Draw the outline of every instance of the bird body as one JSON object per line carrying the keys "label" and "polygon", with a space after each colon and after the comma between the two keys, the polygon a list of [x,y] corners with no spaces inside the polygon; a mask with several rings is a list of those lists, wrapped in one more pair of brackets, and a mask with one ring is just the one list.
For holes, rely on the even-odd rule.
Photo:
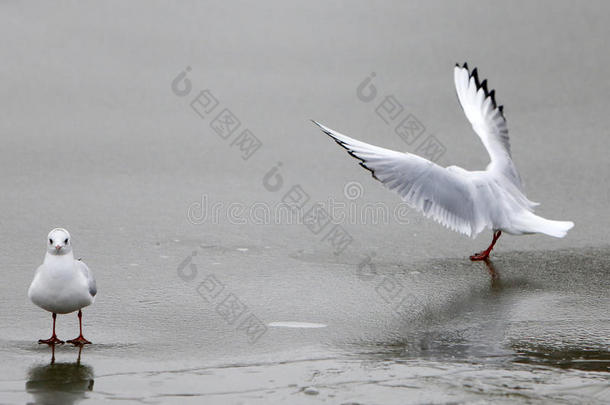
{"label": "bird body", "polygon": [[494,240],[484,255],[470,256],[474,260],[486,259],[501,231],[516,235],[539,233],[561,238],[574,226],[573,222],[548,220],[533,213],[535,207],[540,204],[530,201],[524,194],[520,176],[512,160],[506,122],[502,106],[497,106],[494,90],[488,91],[486,79],[480,83],[476,67],[471,73],[465,64],[454,68],[454,78],[457,95],[464,112],[489,154],[490,162],[484,171],[469,171],[457,166],[442,167],[435,163],[417,155],[390,150],[362,142],[342,134],[314,121],[322,130],[362,163],[359,163],[388,188],[395,191],[408,203],[426,216],[457,232],[474,237],[487,228],[494,231]]}
{"label": "bird body", "polygon": [[28,291],[28,296],[32,302],[43,309],[52,313],[53,319],[53,332],[51,338],[44,340],[39,340],[39,343],[55,344],[64,342],[57,338],[55,331],[56,314],[65,314],[78,311],[80,333],[78,337],[67,342],[78,344],[91,343],[82,336],[82,313],[81,309],[93,303],[97,292],[96,281],[87,265],[80,260],[75,260],[72,248],[70,234],[64,228],[55,228],[48,235],[47,251],[43,263],[37,269]]}
{"label": "bird body", "polygon": [[79,310],[93,303],[95,299],[95,294],[90,287],[95,284],[90,271],[85,263],[74,258],[72,253],[62,256],[54,256],[47,253],[44,262],[37,270],[28,292],[28,296],[34,304],[52,313],[65,314]]}

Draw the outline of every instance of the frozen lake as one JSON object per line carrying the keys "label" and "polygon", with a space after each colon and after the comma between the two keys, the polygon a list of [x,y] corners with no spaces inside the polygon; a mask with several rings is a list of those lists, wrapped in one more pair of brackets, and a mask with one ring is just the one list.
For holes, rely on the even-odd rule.
{"label": "frozen lake", "polygon": [[[472,2],[435,7],[426,3],[342,3],[186,4],[173,9],[156,2],[64,6],[7,2],[0,4],[0,34],[9,39],[0,47],[2,87],[0,170],[1,198],[0,266],[5,277],[0,289],[0,403],[196,403],[349,403],[374,404],[490,402],[567,403],[604,403],[610,395],[610,288],[608,117],[608,5],[561,2],[489,5]],[[312,118],[363,141],[398,150],[431,154],[440,163],[482,169],[489,158],[465,119],[454,94],[452,66],[465,60],[478,67],[506,109],[513,153],[530,199],[542,203],[536,213],[577,223],[565,239],[502,236],[490,263],[471,263],[467,256],[488,246],[490,231],[473,240],[448,231],[403,206],[397,196],[387,191],[308,120]],[[99,292],[94,305],[84,310],[85,336],[94,343],[81,350],[66,344],[52,349],[35,343],[50,334],[51,316],[28,302],[27,288],[44,255],[46,234],[58,225],[71,231],[76,258],[81,256],[95,274]],[[73,338],[79,329],[76,314],[58,316],[58,337]],[[416,135],[401,138],[394,128],[407,117],[420,125]],[[330,219],[323,223],[303,221],[319,203]],[[400,106],[392,119],[380,107],[391,95]],[[222,113],[239,123],[227,129],[217,125]],[[281,202],[299,203],[302,208],[286,209]]]}

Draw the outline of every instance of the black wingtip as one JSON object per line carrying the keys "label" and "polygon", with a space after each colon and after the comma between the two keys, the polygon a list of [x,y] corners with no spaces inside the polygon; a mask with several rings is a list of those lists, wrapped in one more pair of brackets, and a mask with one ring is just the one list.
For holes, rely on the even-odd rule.
{"label": "black wingtip", "polygon": [[[488,83],[487,79],[485,79],[480,83],[478,73],[478,68],[475,67],[469,74],[469,78],[474,78],[477,91],[482,88],[484,91],[485,97],[490,97],[493,104],[494,108],[498,108],[504,118],[503,106],[498,106],[495,97],[495,89],[489,90]],[[466,61],[463,66],[464,68],[469,69]]]}
{"label": "black wingtip", "polygon": [[487,86],[487,79],[485,79],[481,84],[481,88],[483,88],[485,96],[487,97],[489,94]]}
{"label": "black wingtip", "polygon": [[323,125],[316,121],[312,119],[311,118],[311,122],[315,125],[324,133],[334,138],[330,132],[326,129],[325,128]]}
{"label": "black wingtip", "polygon": [[361,161],[360,162],[359,165],[371,173],[371,175],[375,180],[380,181],[373,170],[367,166],[366,165],[365,161],[358,157],[350,153],[350,155]]}
{"label": "black wingtip", "polygon": [[314,123],[320,127],[325,134],[329,136],[340,146],[346,150],[348,154],[359,161],[360,166],[369,171],[374,179],[380,181],[378,177],[376,176],[374,171],[366,165],[366,163],[364,159],[356,155],[354,151],[350,149],[348,145],[344,142],[334,137],[332,133],[323,128],[317,121],[311,120]]}
{"label": "black wingtip", "polygon": [[472,70],[472,72],[470,76],[473,78],[474,78],[475,82],[477,88],[480,88],[480,83],[478,75],[478,71],[476,67]]}

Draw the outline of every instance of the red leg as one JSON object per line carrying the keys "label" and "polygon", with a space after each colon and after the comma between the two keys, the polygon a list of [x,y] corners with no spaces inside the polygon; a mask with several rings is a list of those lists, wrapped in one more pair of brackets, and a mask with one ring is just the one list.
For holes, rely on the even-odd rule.
{"label": "red leg", "polygon": [[498,230],[494,232],[493,240],[487,249],[479,253],[470,256],[470,260],[475,261],[485,260],[489,258],[489,255],[495,244],[501,235],[501,232],[502,231]]}
{"label": "red leg", "polygon": [[53,323],[53,327],[52,336],[48,339],[41,339],[37,342],[40,344],[47,344],[51,345],[58,344],[63,344],[64,342],[57,338],[55,330],[56,320],[56,313],[52,313]]}
{"label": "red leg", "polygon": [[82,312],[80,309],[78,313],[79,325],[79,329],[80,333],[78,337],[74,339],[69,340],[66,342],[76,345],[81,345],[88,344],[92,343],[83,337],[82,328]]}

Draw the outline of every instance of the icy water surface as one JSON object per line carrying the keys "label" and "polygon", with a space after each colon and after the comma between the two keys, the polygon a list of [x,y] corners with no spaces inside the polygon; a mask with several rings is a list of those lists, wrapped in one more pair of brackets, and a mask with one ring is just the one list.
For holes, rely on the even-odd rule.
{"label": "icy water surface", "polygon": [[[610,353],[610,242],[608,133],[610,16],[607,3],[539,2],[333,2],[182,3],[179,7],[157,2],[60,3],[24,3],[0,2],[1,61],[0,197],[0,404],[191,403],[243,404],[258,403],[400,404],[413,403],[608,403]],[[501,237],[490,264],[469,262],[468,256],[489,244],[490,231],[473,240],[444,229],[406,208],[308,120],[314,119],[347,134],[379,146],[425,154],[434,141],[437,163],[481,170],[489,160],[456,101],[452,73],[454,63],[467,61],[478,68],[505,107],[514,158],[529,198],[542,203],[537,212],[546,217],[574,221],[577,226],[562,240],[543,236]],[[66,345],[52,349],[35,343],[50,334],[51,317],[28,301],[26,291],[43,256],[47,232],[58,225],[71,230],[75,252],[95,273],[99,290],[95,304],[84,310],[85,336],[94,342],[82,350]],[[77,336],[76,314],[58,316],[58,334],[63,340]],[[316,227],[299,219],[320,202],[332,219]],[[240,123],[233,133],[219,128],[215,119],[225,109]],[[395,129],[406,118],[420,130],[405,139]],[[303,202],[301,211],[282,210],[281,201]],[[243,142],[253,134],[260,143],[254,152]]]}
{"label": "icy water surface", "polygon": [[[271,401],[297,403],[325,400],[331,403],[428,403],[481,400],[499,402],[519,399],[532,402],[572,403],[576,400],[603,404],[609,395],[610,334],[607,268],[610,261],[609,249],[543,252],[507,252],[499,255],[490,267],[457,259],[426,260],[409,265],[390,262],[377,262],[374,272],[360,272],[359,266],[326,261],[333,258],[298,258],[276,263],[273,252],[209,247],[197,267],[203,270],[203,262],[220,263],[212,274],[268,327],[253,343],[249,332],[229,323],[219,304],[228,293],[208,302],[197,290],[199,280],[185,281],[177,276],[177,270],[150,272],[139,276],[138,283],[148,287],[137,290],[124,281],[106,282],[107,297],[85,312],[86,332],[96,343],[81,350],[66,346],[57,346],[53,365],[51,348],[36,345],[33,339],[47,335],[50,317],[26,305],[2,320],[15,326],[2,332],[2,396],[9,404],[33,397],[36,403],[55,403],[57,396],[67,403],[85,398],[95,403],[110,399],[127,402],[162,403],[265,403]],[[59,336],[68,337],[77,330],[76,316],[59,316]],[[279,322],[316,322],[317,328],[298,328],[270,326]],[[245,261],[262,263],[246,271],[239,265]]]}

